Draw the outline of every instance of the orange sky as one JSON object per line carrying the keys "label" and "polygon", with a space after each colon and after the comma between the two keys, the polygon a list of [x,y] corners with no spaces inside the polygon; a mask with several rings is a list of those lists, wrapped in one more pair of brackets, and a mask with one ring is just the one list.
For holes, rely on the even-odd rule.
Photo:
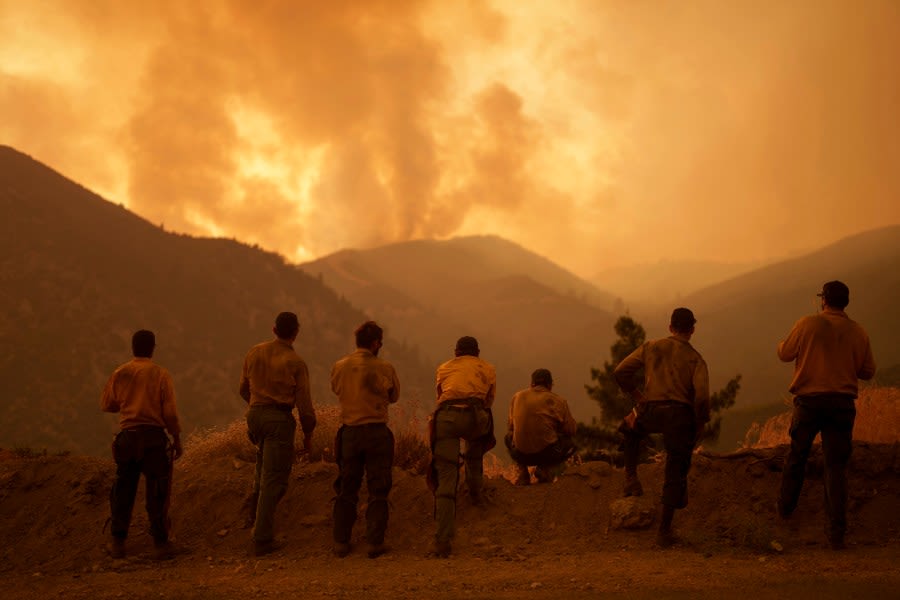
{"label": "orange sky", "polygon": [[781,257],[881,225],[900,222],[900,1],[569,1],[307,1],[239,0],[124,2],[114,0],[0,1],[0,142],[15,147],[169,230],[234,237],[304,261],[346,247],[361,247],[414,238],[490,232],[505,236],[587,277],[605,267],[667,259],[703,259],[740,262]]}

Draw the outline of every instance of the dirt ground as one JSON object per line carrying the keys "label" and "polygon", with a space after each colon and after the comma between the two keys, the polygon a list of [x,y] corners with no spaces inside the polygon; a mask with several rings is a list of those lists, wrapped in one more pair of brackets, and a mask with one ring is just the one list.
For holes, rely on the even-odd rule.
{"label": "dirt ground", "polygon": [[[798,511],[789,522],[778,521],[772,509],[786,447],[748,450],[729,455],[696,454],[690,478],[690,505],[675,516],[682,542],[666,551],[655,547],[652,522],[635,529],[615,529],[612,508],[621,503],[622,471],[600,461],[573,466],[555,483],[518,488],[497,473],[488,480],[487,506],[475,508],[460,496],[457,534],[451,559],[426,558],[433,537],[432,498],[422,476],[395,468],[387,543],[391,551],[374,560],[365,557],[363,540],[357,538],[353,554],[342,560],[330,555],[332,488],[337,466],[325,461],[296,465],[288,493],[279,506],[275,524],[286,546],[268,558],[249,557],[250,529],[245,529],[242,508],[255,467],[245,445],[214,437],[189,447],[176,467],[172,508],[173,537],[180,554],[160,564],[147,558],[151,547],[140,489],[125,560],[112,560],[105,552],[108,494],[114,471],[111,460],[64,456],[22,456],[22,452],[0,452],[0,584],[3,598],[178,598],[197,599],[258,597],[533,598],[627,597],[632,598],[896,598],[900,575],[900,444],[856,444],[851,469],[848,549],[837,553],[825,547],[820,453],[814,454]],[[661,464],[641,465],[640,475],[647,493],[634,508],[652,515],[661,482]],[[361,517],[354,534],[360,536],[365,526]]]}

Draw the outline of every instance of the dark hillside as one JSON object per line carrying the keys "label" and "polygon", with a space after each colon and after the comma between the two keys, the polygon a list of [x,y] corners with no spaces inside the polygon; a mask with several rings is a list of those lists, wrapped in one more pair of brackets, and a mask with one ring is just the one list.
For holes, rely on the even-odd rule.
{"label": "dark hillside", "polygon": [[[736,373],[743,373],[742,388],[735,411],[768,405],[775,407],[790,399],[787,390],[794,365],[780,362],[776,356],[776,347],[797,320],[818,310],[819,300],[816,295],[825,280],[839,279],[847,283],[851,290],[851,302],[847,309],[849,316],[863,325],[868,331],[879,370],[887,374],[900,363],[900,313],[895,305],[900,295],[900,226],[895,225],[849,237],[803,257],[774,264],[700,291],[684,299],[684,304],[694,309],[698,319],[695,344],[708,359],[714,386]],[[728,429],[746,431],[746,422]],[[732,440],[723,440],[730,448]]]}
{"label": "dark hillside", "polygon": [[[106,452],[112,422],[97,411],[99,394],[112,368],[130,358],[130,334],[139,327],[156,331],[158,346],[155,358],[172,372],[184,424],[188,430],[229,423],[244,410],[236,391],[242,359],[250,345],[270,338],[273,316],[281,310],[297,311],[303,327],[296,348],[309,364],[316,403],[332,403],[327,379],[332,361],[352,348],[352,330],[366,317],[315,278],[286,263],[280,256],[229,240],[196,238],[169,233],[89,191],[10,147],[0,147],[0,375],[3,379],[4,418],[0,422],[1,444],[67,449],[87,453]],[[391,323],[383,323],[389,335],[384,352],[406,376],[405,397],[421,394],[421,374],[426,372],[413,349],[392,341]]]}
{"label": "dark hillside", "polygon": [[483,358],[496,365],[498,372],[498,400],[494,418],[505,427],[506,411],[513,392],[528,386],[531,371],[542,366],[554,372],[555,390],[567,399],[576,417],[587,420],[599,410],[587,397],[583,385],[589,381],[591,367],[600,363],[613,338],[615,317],[609,310],[615,299],[542,257],[496,236],[473,236],[442,241],[424,240],[401,243],[365,250],[345,250],[300,266],[307,272],[318,277],[368,313],[387,315],[396,326],[396,334],[419,349],[435,365],[451,357],[455,340],[462,335],[474,335],[479,339]]}

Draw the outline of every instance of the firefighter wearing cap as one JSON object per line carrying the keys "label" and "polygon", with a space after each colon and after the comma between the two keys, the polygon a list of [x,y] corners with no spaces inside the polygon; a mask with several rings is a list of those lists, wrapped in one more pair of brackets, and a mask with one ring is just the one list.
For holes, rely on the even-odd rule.
{"label": "firefighter wearing cap", "polygon": [[795,363],[794,376],[789,389],[794,396],[794,406],[790,430],[791,448],[784,468],[777,509],[781,518],[788,518],[796,508],[803,482],[806,464],[814,438],[821,432],[825,472],[824,483],[828,520],[826,531],[829,543],[835,549],[843,549],[846,525],[847,482],[846,471],[852,447],[852,431],[855,419],[855,399],[858,394],[858,379],[867,380],[874,376],[876,368],[868,336],[862,326],[850,319],[844,310],[849,303],[849,288],[839,280],[825,283],[820,294],[822,312],[799,320],[777,348],[779,360]]}
{"label": "firefighter wearing cap", "polygon": [[[649,433],[662,433],[666,452],[665,477],[661,501],[661,520],[657,541],[661,547],[671,546],[676,539],[672,531],[672,520],[676,509],[684,508],[688,503],[687,480],[693,449],[709,419],[709,389],[707,365],[701,355],[690,343],[696,321],[692,312],[686,308],[676,308],[670,317],[669,337],[646,342],[624,359],[614,370],[614,376],[621,389],[635,400],[634,419],[630,426],[621,428],[625,437],[624,451],[626,480],[624,492],[626,496],[643,494],[642,487],[637,477],[637,464],[641,440]],[[643,393],[636,386],[635,375],[642,367],[645,371]]]}
{"label": "firefighter wearing cap", "polygon": [[449,556],[455,528],[456,499],[459,474],[460,440],[465,440],[465,450],[463,454],[468,492],[473,505],[482,504],[483,468],[483,454],[495,445],[491,412],[496,390],[496,374],[494,366],[479,358],[478,342],[474,337],[464,336],[458,340],[455,349],[455,357],[439,366],[436,373],[437,408],[431,418],[432,436],[432,475],[435,497],[435,515],[437,523],[435,554],[440,557]]}

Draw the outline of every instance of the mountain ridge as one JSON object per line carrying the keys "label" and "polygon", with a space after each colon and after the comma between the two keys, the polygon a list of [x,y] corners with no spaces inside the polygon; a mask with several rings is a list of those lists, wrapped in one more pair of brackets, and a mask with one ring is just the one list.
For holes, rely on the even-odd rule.
{"label": "mountain ridge", "polygon": [[[236,393],[242,360],[249,346],[269,338],[276,313],[293,309],[301,319],[301,334],[294,346],[309,365],[315,402],[326,405],[334,402],[328,383],[331,363],[353,349],[352,330],[367,317],[331,290],[275,254],[231,240],[198,238],[167,232],[122,207],[109,202],[31,158],[5,146],[0,153],[0,253],[0,328],[0,374],[4,379],[5,418],[0,425],[0,440],[7,445],[23,444],[88,453],[106,453],[114,422],[99,412],[98,398],[106,379],[116,366],[130,359],[130,333],[139,328],[150,328],[158,334],[155,360],[172,372],[185,431],[221,426],[242,414],[244,405]],[[423,365],[416,351],[387,333],[384,355],[406,373],[404,390],[408,399],[417,401],[426,385]]]}
{"label": "mountain ridge", "polygon": [[584,384],[590,380],[590,369],[613,338],[615,298],[545,258],[498,236],[468,236],[446,240],[413,240],[362,250],[342,250],[320,259],[301,264],[300,268],[321,280],[371,315],[388,315],[400,337],[419,348],[425,356],[437,364],[451,357],[455,340],[462,335],[474,335],[479,341],[483,358],[498,367],[496,419],[503,415],[514,392],[528,386],[532,370],[546,367],[554,373],[555,390],[567,399],[577,417],[587,420],[596,412],[594,403],[584,393]]}

